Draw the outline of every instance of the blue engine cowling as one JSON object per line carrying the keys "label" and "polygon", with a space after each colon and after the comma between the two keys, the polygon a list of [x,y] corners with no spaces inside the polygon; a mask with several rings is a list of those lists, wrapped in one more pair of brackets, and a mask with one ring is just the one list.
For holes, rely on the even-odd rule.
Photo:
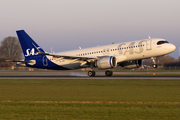
{"label": "blue engine cowling", "polygon": [[105,56],[100,58],[96,61],[95,66],[96,67],[100,69],[108,69],[113,68],[117,66],[117,62],[115,57],[111,56]]}

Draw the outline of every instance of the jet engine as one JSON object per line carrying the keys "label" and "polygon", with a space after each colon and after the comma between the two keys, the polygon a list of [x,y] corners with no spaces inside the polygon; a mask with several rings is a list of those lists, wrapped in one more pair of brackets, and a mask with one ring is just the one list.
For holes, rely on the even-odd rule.
{"label": "jet engine", "polygon": [[96,67],[100,69],[108,69],[113,68],[117,66],[117,62],[115,57],[111,56],[105,56],[100,58],[96,61],[95,66]]}
{"label": "jet engine", "polygon": [[121,66],[125,68],[126,69],[138,68],[141,67],[142,63],[142,60],[134,60],[132,61],[128,61],[120,63],[119,66]]}

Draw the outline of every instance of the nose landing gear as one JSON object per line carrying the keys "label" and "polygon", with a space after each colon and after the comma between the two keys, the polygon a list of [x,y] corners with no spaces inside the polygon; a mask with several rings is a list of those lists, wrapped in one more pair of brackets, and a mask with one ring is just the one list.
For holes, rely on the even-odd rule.
{"label": "nose landing gear", "polygon": [[157,68],[159,66],[157,64],[153,64],[152,66],[153,68]]}
{"label": "nose landing gear", "polygon": [[152,66],[153,68],[157,68],[158,66],[156,63],[156,57],[151,57],[152,62],[153,60],[153,65]]}

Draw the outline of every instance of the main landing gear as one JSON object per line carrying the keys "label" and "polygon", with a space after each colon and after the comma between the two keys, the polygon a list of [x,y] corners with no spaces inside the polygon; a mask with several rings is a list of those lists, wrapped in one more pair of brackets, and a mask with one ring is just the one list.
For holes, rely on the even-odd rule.
{"label": "main landing gear", "polygon": [[[95,76],[95,71],[91,70],[93,71],[88,71],[88,76],[92,77]],[[113,72],[109,70],[107,70],[106,72],[105,70],[105,75],[108,76],[112,76],[113,74]]]}
{"label": "main landing gear", "polygon": [[157,68],[158,66],[156,63],[156,57],[151,57],[152,62],[153,60],[153,65],[152,66],[153,68]]}
{"label": "main landing gear", "polygon": [[105,70],[105,75],[108,76],[112,76],[113,74],[113,72],[109,70],[107,70],[106,72]]}
{"label": "main landing gear", "polygon": [[88,76],[93,77],[91,76],[95,76],[95,71],[88,71]]}

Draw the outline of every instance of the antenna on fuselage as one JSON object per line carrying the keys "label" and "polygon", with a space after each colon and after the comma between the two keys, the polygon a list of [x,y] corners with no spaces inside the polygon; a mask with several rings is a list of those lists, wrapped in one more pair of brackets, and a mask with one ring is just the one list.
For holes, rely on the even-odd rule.
{"label": "antenna on fuselage", "polygon": [[50,50],[52,54],[52,46],[50,49]]}

